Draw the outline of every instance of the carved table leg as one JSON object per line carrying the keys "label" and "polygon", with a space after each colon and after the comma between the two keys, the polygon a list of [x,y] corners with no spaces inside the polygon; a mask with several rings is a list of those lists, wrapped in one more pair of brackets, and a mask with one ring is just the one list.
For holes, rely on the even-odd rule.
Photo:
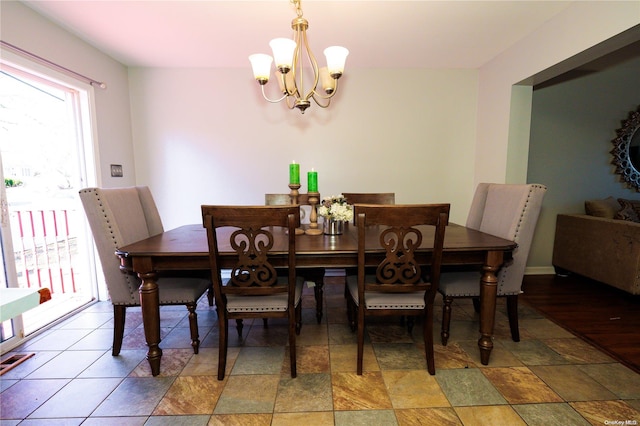
{"label": "carved table leg", "polygon": [[481,280],[480,297],[481,304],[480,315],[480,330],[481,336],[478,342],[480,352],[481,364],[488,365],[491,352],[493,348],[493,337],[496,307],[497,289],[497,279],[496,274],[503,262],[503,252],[499,251],[495,252],[487,252],[487,254]]}
{"label": "carved table leg", "polygon": [[153,376],[157,376],[160,372],[160,363],[162,355],[162,351],[159,346],[160,340],[160,326],[159,303],[159,297],[157,281],[157,274],[153,272],[139,273],[138,275],[142,281],[139,290],[145,336],[148,348],[147,359],[150,365]]}

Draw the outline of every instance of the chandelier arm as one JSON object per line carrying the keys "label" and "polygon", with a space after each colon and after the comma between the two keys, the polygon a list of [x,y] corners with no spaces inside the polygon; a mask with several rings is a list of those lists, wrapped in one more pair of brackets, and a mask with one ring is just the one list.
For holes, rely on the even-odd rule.
{"label": "chandelier arm", "polygon": [[278,99],[273,100],[266,96],[265,89],[264,90],[265,85],[260,85],[262,93],[264,99],[271,103],[277,103],[281,101],[287,97],[287,94],[285,94],[281,97]]}
{"label": "chandelier arm", "polygon": [[291,103],[292,96],[287,96],[289,97],[286,97],[285,103],[287,107],[287,108],[291,110],[295,108],[295,102]]}
{"label": "chandelier arm", "polygon": [[[332,93],[324,95],[315,89],[312,97],[315,99],[316,97],[321,99],[328,100],[329,100],[337,93],[338,89],[338,81],[336,78],[335,83],[335,87]],[[316,102],[317,104],[317,99]]]}
{"label": "chandelier arm", "polygon": [[306,35],[306,31],[302,31],[302,37],[304,44],[305,49],[311,66],[313,71],[314,80],[308,93],[304,95],[304,99],[308,100],[313,97],[314,93],[319,81],[319,71],[316,59],[308,43],[308,39]]}
{"label": "chandelier arm", "polygon": [[292,96],[299,98],[300,89],[298,86],[297,76],[298,72],[299,43],[298,38],[298,34],[296,34],[296,49],[295,47],[293,58],[291,70],[289,71],[292,75],[291,82],[293,87],[290,88],[287,84],[287,80],[288,79],[284,78],[284,86],[286,91]]}
{"label": "chandelier arm", "polygon": [[295,35],[296,49],[295,47],[293,58],[291,71],[293,76],[292,80],[294,88],[293,87],[292,93],[295,95],[296,99],[300,99],[301,94],[304,92],[304,76],[302,70],[301,64],[302,50],[301,48],[303,39],[302,37],[303,31],[298,27],[296,30]]}
{"label": "chandelier arm", "polygon": [[325,98],[320,96],[320,99],[324,99],[328,101],[327,102],[326,104],[322,104],[316,95],[320,95],[316,92],[314,96],[313,94],[311,97],[314,101],[316,105],[317,105],[321,108],[325,108],[329,107],[331,102],[330,98]]}

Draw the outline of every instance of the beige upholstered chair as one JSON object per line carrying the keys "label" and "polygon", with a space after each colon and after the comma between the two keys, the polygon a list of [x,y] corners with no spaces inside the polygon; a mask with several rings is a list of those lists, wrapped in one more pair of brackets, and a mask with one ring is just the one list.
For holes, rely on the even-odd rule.
{"label": "beige upholstered chair", "polygon": [[[238,334],[242,333],[242,318],[286,318],[288,322],[291,377],[296,377],[296,334],[300,332],[301,316],[301,299],[304,280],[296,276],[295,229],[299,222],[299,206],[202,206],[203,225],[207,231],[210,264],[219,324],[219,343],[218,380],[224,380],[228,342],[228,319],[236,319]],[[288,230],[286,247],[276,249],[287,255],[282,266],[287,272],[286,276],[279,275],[272,263],[272,251],[274,247],[274,233],[277,226]],[[236,252],[233,258],[234,265],[229,279],[222,279],[222,267],[219,262],[218,246],[223,244],[233,248]],[[217,230],[222,227],[230,227],[234,229],[224,241],[219,238]]]}
{"label": "beige upholstered chair", "polygon": [[[358,266],[357,275],[347,275],[347,310],[352,327],[357,323],[357,374],[362,375],[365,319],[368,316],[415,316],[424,318],[423,333],[428,370],[431,375],[435,374],[433,343],[433,304],[439,280],[445,231],[448,221],[450,204],[412,205],[362,205],[355,206],[358,213]],[[430,265],[421,265],[415,255],[415,251],[421,244],[423,238],[432,238],[433,248]],[[373,264],[377,265],[374,274],[369,274],[365,266]],[[419,225],[426,225],[434,230],[423,235],[424,229]]]}
{"label": "beige upholstered chair", "polygon": [[[513,341],[519,341],[519,335],[517,307],[518,296],[521,292],[522,282],[531,244],[546,190],[545,186],[537,184],[494,184],[482,183],[477,186],[465,226],[516,242],[518,246],[513,253],[513,259],[505,264],[498,272],[497,295],[506,297],[510,328]],[[454,298],[469,297],[474,298],[475,311],[479,310],[478,298],[480,294],[480,271],[461,271],[459,272],[442,272],[439,289],[444,299],[441,337],[443,346],[448,343],[451,314],[451,306]]]}
{"label": "beige upholstered chair", "polygon": [[[127,307],[140,305],[139,289],[140,281],[138,277],[121,272],[119,259],[115,255],[116,250],[126,245],[163,232],[163,225],[151,193],[148,187],[137,187],[105,189],[97,188],[89,188],[80,190],[80,196],[94,239],[104,274],[110,298],[114,308],[114,333],[112,355],[116,357],[120,352],[123,339]],[[196,307],[198,300],[212,285],[208,279],[193,277],[162,277],[158,281],[160,305],[186,305],[189,312],[189,317],[192,345],[194,353],[198,353],[200,341],[198,336]],[[209,292],[209,305],[213,304],[213,293]]]}

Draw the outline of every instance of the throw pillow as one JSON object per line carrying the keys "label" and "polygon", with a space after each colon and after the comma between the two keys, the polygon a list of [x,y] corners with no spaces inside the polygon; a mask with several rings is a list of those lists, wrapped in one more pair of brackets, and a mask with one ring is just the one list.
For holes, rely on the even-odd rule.
{"label": "throw pillow", "polygon": [[636,222],[640,222],[640,200],[631,200],[623,199],[619,198],[618,201],[623,208],[618,212],[614,218],[624,220]]}
{"label": "throw pillow", "polygon": [[587,215],[606,218],[613,219],[617,212],[621,209],[621,205],[614,197],[610,196],[605,199],[589,200],[585,201],[585,211]]}

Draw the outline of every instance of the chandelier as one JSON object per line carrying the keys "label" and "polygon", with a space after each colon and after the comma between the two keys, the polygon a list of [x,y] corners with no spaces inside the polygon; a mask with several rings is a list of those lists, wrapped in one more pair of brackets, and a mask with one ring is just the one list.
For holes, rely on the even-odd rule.
{"label": "chandelier", "polygon": [[[263,97],[272,104],[285,100],[289,109],[297,108],[304,114],[305,110],[311,105],[311,99],[322,108],[328,107],[332,98],[337,92],[337,81],[343,74],[346,58],[349,52],[346,48],[339,46],[331,46],[324,50],[327,62],[327,67],[318,68],[317,62],[309,46],[306,32],[308,28],[308,21],[304,18],[300,4],[302,0],[290,0],[296,10],[297,17],[292,20],[291,26],[294,31],[294,39],[280,38],[273,39],[269,44],[273,52],[273,58],[266,54],[254,54],[248,57],[252,65],[254,77],[261,87]],[[269,80],[272,60],[275,60],[276,75],[282,95],[279,99],[270,99],[265,93],[265,86]],[[305,77],[310,78],[309,90],[305,92]],[[305,75],[303,68],[306,64],[310,68]],[[325,94],[321,93],[318,89],[319,82]]]}

